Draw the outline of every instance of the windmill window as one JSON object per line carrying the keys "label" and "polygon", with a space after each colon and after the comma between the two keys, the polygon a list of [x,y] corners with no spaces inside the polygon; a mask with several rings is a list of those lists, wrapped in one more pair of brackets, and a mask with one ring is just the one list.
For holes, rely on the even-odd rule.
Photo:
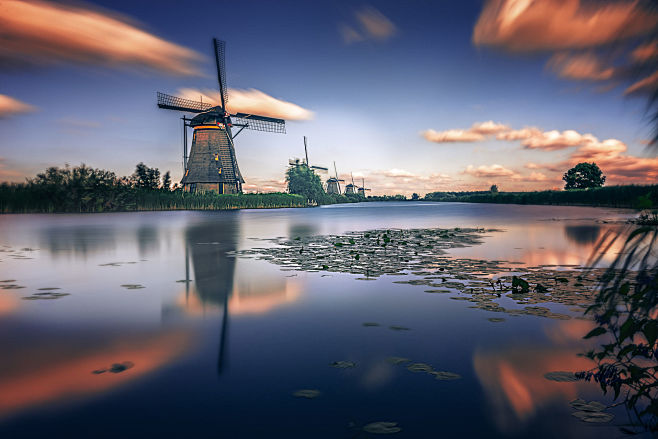
{"label": "windmill window", "polygon": [[196,183],[192,183],[190,186],[190,193],[195,193],[196,191]]}
{"label": "windmill window", "polygon": [[217,154],[215,154],[215,159],[214,157],[215,161],[219,161],[219,155]]}
{"label": "windmill window", "polygon": [[221,174],[222,174],[222,168],[220,168],[222,167],[218,168],[218,173]]}

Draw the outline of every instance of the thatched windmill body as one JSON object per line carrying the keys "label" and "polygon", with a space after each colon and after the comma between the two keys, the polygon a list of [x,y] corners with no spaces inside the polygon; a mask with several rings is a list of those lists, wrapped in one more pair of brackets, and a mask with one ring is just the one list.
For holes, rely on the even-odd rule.
{"label": "thatched windmill body", "polygon": [[366,191],[371,191],[371,189],[365,187],[365,181],[363,177],[362,180],[362,187],[358,187],[358,194],[364,197],[365,199],[366,195]]}
{"label": "thatched windmill body", "polygon": [[[217,71],[221,105],[214,106],[210,104],[181,98],[158,92],[157,99],[160,108],[198,114],[190,119],[183,115],[183,160],[184,174],[181,183],[185,191],[193,192],[202,191],[214,191],[221,194],[242,192],[243,177],[239,169],[235,152],[234,139],[244,128],[253,130],[278,133],[285,133],[285,120],[252,114],[240,113],[231,114],[227,110],[228,94],[225,71],[225,42],[213,38],[213,45]],[[189,157],[187,153],[187,126],[194,129]],[[239,131],[233,135],[232,128],[239,127]]]}
{"label": "thatched windmill body", "polygon": [[345,188],[345,195],[355,195],[356,193],[357,187],[354,183],[354,181],[352,173],[351,174],[351,183],[346,185]]}
{"label": "thatched windmill body", "polygon": [[344,180],[338,178],[338,176],[335,161],[334,164],[335,175],[334,177],[330,177],[327,181],[327,191],[326,189],[327,194],[336,194],[341,195],[340,182],[344,182]]}

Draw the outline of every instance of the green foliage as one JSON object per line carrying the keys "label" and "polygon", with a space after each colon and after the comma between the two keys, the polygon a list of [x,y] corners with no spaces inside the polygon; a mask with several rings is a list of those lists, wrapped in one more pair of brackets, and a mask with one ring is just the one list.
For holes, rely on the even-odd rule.
{"label": "green foliage", "polygon": [[570,169],[563,175],[563,179],[565,182],[565,189],[584,189],[601,187],[604,185],[606,178],[602,173],[601,169],[594,163],[589,163],[583,162]]}
{"label": "green foliage", "polygon": [[418,194],[417,193],[413,193],[411,198],[413,202],[414,201],[418,201],[420,198]]}
{"label": "green foliage", "polygon": [[162,189],[169,191],[171,190],[172,183],[170,173],[168,170],[164,175],[162,181]]}
{"label": "green foliage", "polygon": [[158,189],[160,186],[160,171],[156,168],[150,168],[141,161],[136,167],[134,172],[131,177],[131,181],[134,186],[139,188],[146,189]]}
{"label": "green foliage", "polygon": [[[585,338],[601,338],[599,347],[584,354],[598,364],[594,369],[576,374],[579,378],[587,380],[594,379],[604,392],[612,390],[616,399],[623,395],[623,401],[636,421],[628,431],[634,434],[647,430],[654,433],[658,432],[658,324],[656,318],[658,311],[658,264],[655,257],[650,257],[658,240],[658,230],[654,227],[638,227],[627,235],[618,252],[619,256],[610,267],[600,286],[600,290],[593,305],[588,308],[587,313],[593,315],[598,326],[587,334]],[[610,248],[624,237],[609,232],[599,244],[599,249]]]}
{"label": "green foliage", "polygon": [[658,205],[658,185],[645,186],[635,185],[625,185],[623,186],[608,186],[583,190],[558,191],[556,190],[525,192],[501,192],[494,194],[489,191],[457,192],[434,192],[426,194],[424,199],[428,201],[513,204],[558,205],[582,205],[638,208],[637,201],[639,196],[646,196],[654,205]]}
{"label": "green foliage", "polygon": [[147,180],[137,183],[131,178],[119,178],[112,172],[87,167],[83,163],[80,167],[51,168],[22,184],[0,183],[0,213],[38,213],[69,212],[80,213],[149,210],[184,210],[195,209],[206,210],[252,208],[304,207],[308,204],[303,196],[281,193],[255,194],[231,194],[219,195],[213,192],[193,194],[177,190],[160,189],[151,182],[144,187],[138,185],[148,181],[149,175],[154,176],[155,172],[148,173],[148,167],[141,168]]}
{"label": "green foliage", "polygon": [[490,192],[493,194],[497,194],[499,191],[498,186],[495,184],[493,184],[490,188]]}
{"label": "green foliage", "polygon": [[301,195],[306,198],[309,202],[320,204],[322,204],[326,195],[323,189],[321,181],[319,177],[314,171],[304,164],[301,165],[289,167],[286,173],[286,181],[288,185],[288,190],[290,194],[296,194]]}

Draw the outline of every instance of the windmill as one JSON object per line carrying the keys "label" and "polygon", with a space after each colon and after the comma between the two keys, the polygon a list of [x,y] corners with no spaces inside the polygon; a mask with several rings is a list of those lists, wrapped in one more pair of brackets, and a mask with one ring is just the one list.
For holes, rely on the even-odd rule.
{"label": "windmill", "polygon": [[297,167],[302,166],[306,166],[314,170],[321,172],[328,172],[328,168],[319,166],[309,166],[308,149],[307,142],[307,138],[305,135],[304,137],[305,157],[305,161],[298,158],[289,159],[289,165]]}
{"label": "windmill", "polygon": [[350,173],[351,175],[351,183],[345,186],[345,195],[351,195],[349,194],[355,195],[356,193],[357,186],[354,183],[354,181],[352,173]]}
{"label": "windmill", "polygon": [[363,177],[362,179],[362,187],[358,187],[358,194],[364,197],[365,199],[366,195],[365,192],[367,191],[371,191],[371,189],[365,187],[365,181]]}
{"label": "windmill", "polygon": [[340,186],[340,182],[344,182],[344,180],[338,178],[335,161],[334,160],[335,177],[330,177],[327,181],[327,191],[326,189],[327,194],[336,194],[340,195],[341,193]]}
{"label": "windmill", "polygon": [[[190,119],[183,115],[183,158],[184,174],[181,183],[185,191],[193,192],[200,191],[215,191],[220,194],[241,192],[244,181],[239,169],[235,153],[234,138],[245,128],[253,130],[278,133],[285,133],[285,120],[252,114],[240,113],[230,114],[227,109],[228,95],[225,71],[225,42],[212,38],[221,100],[221,106],[182,98],[157,92],[157,104],[159,108],[199,114]],[[187,126],[194,129],[189,157],[187,153]],[[233,135],[232,128],[240,127],[239,131]]]}

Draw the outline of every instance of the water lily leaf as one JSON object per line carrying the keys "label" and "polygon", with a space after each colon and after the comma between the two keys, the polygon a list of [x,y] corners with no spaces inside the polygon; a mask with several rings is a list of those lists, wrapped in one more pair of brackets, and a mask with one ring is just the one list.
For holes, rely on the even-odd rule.
{"label": "water lily leaf", "polygon": [[407,365],[407,369],[412,372],[429,372],[433,371],[433,367],[425,363],[414,363],[408,366]]}
{"label": "water lily leaf", "polygon": [[375,322],[366,322],[362,323],[362,326],[367,327],[376,327],[380,326],[380,324]]}
{"label": "water lily leaf", "polygon": [[488,318],[488,321],[493,322],[503,322],[507,320],[504,318],[498,318],[494,317],[492,318]]}
{"label": "water lily leaf", "polygon": [[573,382],[578,380],[573,372],[561,371],[555,371],[553,372],[549,372],[543,375],[548,380],[559,382]]}
{"label": "water lily leaf", "polygon": [[587,402],[582,399],[577,399],[570,402],[570,405],[575,409],[579,411],[594,412],[600,412],[606,409],[607,406],[597,401],[593,401]]}
{"label": "water lily leaf", "polygon": [[605,412],[578,411],[571,414],[584,422],[593,423],[605,423],[609,422],[614,418],[613,414]]}
{"label": "water lily leaf", "polygon": [[316,389],[301,389],[301,390],[294,391],[293,396],[301,398],[312,399],[316,398],[321,395],[320,391]]}
{"label": "water lily leaf", "polygon": [[356,363],[351,361],[338,361],[331,363],[331,366],[335,368],[351,368],[356,366]]}
{"label": "water lily leaf", "polygon": [[374,422],[368,424],[363,427],[363,431],[372,434],[392,434],[400,432],[402,429],[399,427],[397,422]]}
{"label": "water lily leaf", "polygon": [[458,374],[446,371],[429,371],[428,373],[432,375],[434,375],[437,380],[445,381],[449,381],[461,379],[462,377]]}
{"label": "water lily leaf", "polygon": [[114,373],[120,373],[125,371],[133,367],[134,367],[134,363],[133,363],[129,361],[125,361],[121,363],[113,363],[109,369],[109,372]]}
{"label": "water lily leaf", "polygon": [[132,290],[135,289],[142,289],[146,287],[140,284],[122,284],[121,287]]}
{"label": "water lily leaf", "polygon": [[406,331],[410,330],[410,328],[402,326],[392,325],[393,326],[389,326],[389,329],[397,331]]}
{"label": "water lily leaf", "polygon": [[407,358],[401,357],[389,357],[385,360],[388,362],[392,364],[397,365],[406,363],[411,362],[411,360]]}

